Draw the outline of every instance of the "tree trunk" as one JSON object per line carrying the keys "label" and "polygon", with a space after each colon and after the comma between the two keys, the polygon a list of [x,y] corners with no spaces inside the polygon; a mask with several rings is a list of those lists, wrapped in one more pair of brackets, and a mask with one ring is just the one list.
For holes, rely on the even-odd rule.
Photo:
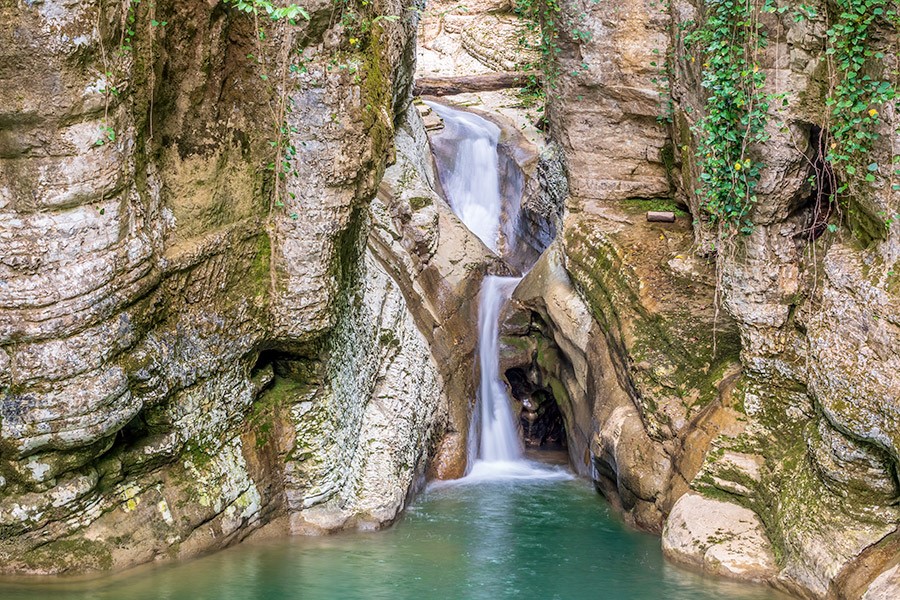
{"label": "tree trunk", "polygon": [[535,71],[528,72],[501,72],[470,76],[450,77],[423,77],[415,80],[413,94],[418,95],[443,96],[463,93],[491,91],[525,86],[535,77],[539,74]]}

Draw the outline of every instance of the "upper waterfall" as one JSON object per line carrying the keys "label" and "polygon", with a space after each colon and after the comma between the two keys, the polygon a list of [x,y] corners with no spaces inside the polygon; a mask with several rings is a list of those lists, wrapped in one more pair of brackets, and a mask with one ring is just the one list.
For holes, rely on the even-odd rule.
{"label": "upper waterfall", "polygon": [[514,247],[515,227],[515,215],[507,215],[509,203],[502,199],[498,150],[501,131],[497,125],[477,115],[430,102],[426,102],[443,120],[445,128],[444,138],[452,140],[453,144],[444,158],[448,164],[439,170],[440,181],[448,201],[459,218],[489,249],[503,256],[505,249]]}

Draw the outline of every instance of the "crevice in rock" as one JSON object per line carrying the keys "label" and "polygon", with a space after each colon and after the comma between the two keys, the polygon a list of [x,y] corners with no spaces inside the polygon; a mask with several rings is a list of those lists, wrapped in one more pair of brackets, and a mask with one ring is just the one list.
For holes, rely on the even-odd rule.
{"label": "crevice in rock", "polygon": [[816,124],[808,124],[807,138],[810,150],[808,174],[808,182],[805,188],[807,192],[791,216],[799,217],[802,224],[798,237],[811,243],[817,239],[827,230],[829,222],[836,208],[833,201],[836,182],[835,175],[831,163],[826,160],[829,134]]}
{"label": "crevice in rock", "polygon": [[512,394],[521,408],[518,416],[525,448],[547,450],[568,450],[567,437],[563,416],[552,390],[549,386],[536,385],[522,367],[507,369],[505,376],[511,387]]}

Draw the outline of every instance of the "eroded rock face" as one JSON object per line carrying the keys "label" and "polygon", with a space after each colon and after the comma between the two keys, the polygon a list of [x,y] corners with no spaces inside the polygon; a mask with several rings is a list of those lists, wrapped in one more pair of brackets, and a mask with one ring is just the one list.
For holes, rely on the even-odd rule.
{"label": "eroded rock face", "polygon": [[503,330],[508,347],[501,366],[525,373],[537,388],[549,390],[564,415],[571,461],[583,474],[592,476],[600,491],[638,527],[661,532],[665,516],[699,470],[708,441],[720,432],[740,430],[731,391],[738,362],[735,325],[724,316],[718,324],[716,355],[712,350],[715,315],[712,306],[711,265],[690,261],[690,230],[687,224],[645,225],[639,208],[609,204],[581,213],[570,213],[565,224],[565,237],[552,245],[516,290]]}
{"label": "eroded rock face", "polygon": [[662,61],[667,43],[669,18],[653,0],[630,2],[592,2],[588,0],[568,0],[560,3],[560,54],[557,60],[557,75],[551,85],[549,115],[553,136],[565,150],[572,196],[588,200],[616,200],[670,196],[670,190],[665,165],[667,153],[668,136],[657,120],[664,103],[659,82],[660,69],[652,64]]}
{"label": "eroded rock face", "polygon": [[[364,36],[343,28],[330,3],[307,4],[312,20],[295,28],[272,28],[261,46],[251,20],[220,2],[135,4],[134,22],[129,21],[128,4],[47,2],[0,7],[0,83],[0,418],[0,562],[5,573],[52,573],[103,570],[206,551],[232,543],[265,524],[301,532],[379,526],[395,518],[440,441],[465,430],[466,405],[451,407],[447,397],[469,398],[455,371],[468,372],[474,340],[469,307],[489,256],[431,191],[422,126],[407,104],[414,54],[415,10],[391,0],[368,7],[374,14],[397,16]],[[285,108],[283,162],[272,156],[279,107]],[[265,165],[287,170],[281,185]],[[297,49],[291,64],[278,62],[287,48]],[[22,79],[22,72],[48,72],[53,76]],[[405,132],[395,146],[395,121]]]}
{"label": "eroded rock face", "polygon": [[755,581],[766,581],[771,579],[777,571],[774,554],[759,517],[753,511],[729,502],[722,502],[688,492],[675,503],[667,520],[662,540],[663,549],[667,556],[702,568],[715,574]]}
{"label": "eroded rock face", "polygon": [[494,71],[514,71],[536,62],[537,54],[526,50],[519,40],[524,36],[534,42],[534,34],[527,29],[526,23],[514,14],[514,5],[508,0],[481,0],[463,5],[449,0],[435,0],[429,3],[420,25],[418,75],[454,76],[486,73]]}
{"label": "eroded rock face", "polygon": [[[758,56],[768,92],[785,94],[786,104],[772,107],[767,141],[750,151],[765,163],[752,215],[753,231],[722,246],[700,202],[695,125],[705,111],[706,94],[700,85],[703,48],[685,48],[683,32],[704,17],[704,2],[681,0],[660,9],[632,2],[564,3],[564,22],[594,35],[565,37],[561,45],[559,93],[550,97],[551,130],[566,154],[572,197],[568,200],[561,263],[605,339],[626,403],[599,399],[610,407],[595,429],[600,440],[591,456],[611,468],[617,482],[633,480],[628,489],[658,487],[659,475],[643,461],[618,460],[602,438],[625,429],[623,417],[634,410],[650,440],[637,443],[649,454],[661,452],[672,461],[667,491],[672,502],[690,487],[692,503],[715,502],[724,511],[753,511],[753,548],[771,547],[756,569],[722,568],[721,557],[703,558],[710,549],[697,540],[680,539],[671,555],[734,577],[764,578],[804,595],[859,597],[872,582],[872,594],[890,584],[892,563],[880,549],[896,536],[898,480],[898,389],[896,348],[900,348],[895,271],[900,240],[896,226],[876,216],[898,213],[900,197],[880,171],[873,182],[844,193],[848,212],[836,232],[825,231],[828,209],[816,210],[817,193],[808,186],[825,121],[825,40],[830,4],[814,3],[816,17],[794,20],[790,2],[760,20],[769,42]],[[716,364],[685,341],[722,324],[736,336],[723,350],[740,369],[725,368],[718,380],[718,410],[692,416],[690,394],[674,393],[680,380],[712,375]],[[666,195],[688,210],[680,240],[661,230],[661,253],[649,241],[648,224],[621,215],[624,206]],[[884,121],[870,159],[880,165],[890,164],[900,134]],[[868,43],[894,65],[896,31],[880,21]],[[689,531],[702,530],[703,511],[683,510],[660,504],[659,519],[675,519]],[[670,273],[709,285],[706,292],[683,295]],[[564,357],[577,366],[589,346],[582,341],[576,350],[557,342]],[[745,550],[729,547],[727,560],[738,565]],[[649,314],[658,334],[648,338],[642,323]],[[546,324],[546,310],[534,302],[530,308]],[[678,305],[688,307],[687,320],[676,318]],[[598,396],[587,388],[588,403]]]}

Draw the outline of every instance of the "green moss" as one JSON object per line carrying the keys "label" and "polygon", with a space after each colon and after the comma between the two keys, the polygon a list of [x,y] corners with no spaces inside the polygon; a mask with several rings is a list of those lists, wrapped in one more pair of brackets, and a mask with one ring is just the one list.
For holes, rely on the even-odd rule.
{"label": "green moss", "polygon": [[393,331],[389,330],[382,330],[382,331],[379,337],[379,345],[384,349],[395,347],[397,349],[400,345],[400,340],[396,336]]}
{"label": "green moss", "polygon": [[432,199],[429,197],[421,196],[411,197],[409,201],[411,207],[413,211],[417,211],[428,206],[432,205]]}
{"label": "green moss", "polygon": [[679,204],[672,199],[665,198],[657,199],[644,199],[636,198],[622,201],[619,205],[632,212],[663,211],[669,211],[673,212],[678,216],[684,217],[690,215]]}
{"label": "green moss", "polygon": [[[640,404],[652,436],[662,435],[670,420],[669,411],[660,410],[680,401],[689,416],[716,399],[719,394],[718,385],[727,371],[739,362],[740,339],[735,330],[715,331],[711,323],[700,322],[690,307],[671,308],[659,313],[650,312],[641,295],[642,281],[623,255],[624,250],[613,240],[581,223],[566,230],[567,269],[576,287],[603,331],[623,374],[629,378],[633,386],[632,395]],[[697,293],[696,286],[671,277],[667,280],[673,292],[686,297]],[[646,201],[631,201],[643,210],[653,203]]]}
{"label": "green moss", "polygon": [[182,451],[182,456],[191,462],[197,469],[202,470],[210,463],[213,458],[212,454],[206,449],[204,444],[198,440],[194,439],[188,441],[185,445]]}
{"label": "green moss", "polygon": [[268,235],[264,233],[257,237],[257,251],[255,255],[249,271],[251,279],[256,283],[260,292],[264,294],[268,288],[270,279],[271,257],[271,243]]}
{"label": "green moss", "polygon": [[846,207],[844,211],[845,224],[849,229],[858,245],[862,249],[867,249],[876,243],[886,239],[888,231],[883,220],[871,214],[864,207],[862,201],[845,199]]}
{"label": "green moss", "polygon": [[272,384],[261,393],[251,407],[247,420],[248,427],[255,435],[257,449],[269,443],[278,421],[284,420],[283,410],[293,404],[296,398],[303,395],[310,387],[307,382],[276,376],[273,380]]}
{"label": "green moss", "polygon": [[8,485],[23,485],[28,483],[28,479],[21,474],[15,466],[15,461],[18,456],[18,449],[14,442],[6,439],[0,438],[0,474],[6,481]]}
{"label": "green moss", "polygon": [[[363,110],[363,121],[368,131],[368,137],[373,145],[373,156],[381,158],[386,155],[388,150],[393,143],[393,123],[383,117],[393,115],[392,85],[390,81],[384,72],[384,53],[379,35],[374,31],[367,36],[367,44],[363,51],[362,84],[364,105]],[[385,166],[384,161],[378,161],[377,180],[381,178]]]}
{"label": "green moss", "polygon": [[364,211],[358,208],[352,212],[347,226],[336,238],[334,246],[337,252],[332,263],[332,271],[345,300],[349,289],[358,282],[357,273],[365,239],[363,235],[363,228],[365,220]]}
{"label": "green moss", "polygon": [[55,540],[28,551],[20,557],[31,569],[50,572],[62,573],[73,570],[83,571],[88,570],[106,571],[112,569],[113,561],[109,546],[101,541],[89,540],[82,538]]}

